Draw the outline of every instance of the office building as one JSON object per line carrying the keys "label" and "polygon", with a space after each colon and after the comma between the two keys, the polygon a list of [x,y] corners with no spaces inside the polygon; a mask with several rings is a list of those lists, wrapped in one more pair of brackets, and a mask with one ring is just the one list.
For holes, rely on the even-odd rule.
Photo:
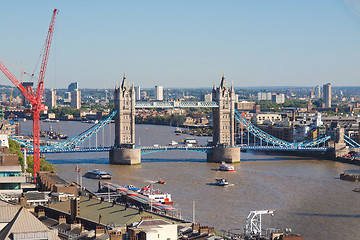
{"label": "office building", "polygon": [[315,85],[314,91],[315,97],[316,99],[320,99],[321,97],[321,90],[318,84],[316,87]]}
{"label": "office building", "polygon": [[237,102],[235,105],[236,109],[239,110],[249,111],[254,109],[255,107],[255,102],[241,101],[242,102]]}
{"label": "office building", "polygon": [[162,101],[164,99],[163,96],[163,86],[155,86],[155,99],[158,101]]}
{"label": "office building", "polygon": [[325,108],[331,108],[331,85],[332,84],[328,83],[324,85],[323,86],[323,99],[324,97]]}
{"label": "office building", "polygon": [[[23,94],[22,96],[21,94],[22,98],[22,106],[26,106],[30,104],[30,103]],[[28,87],[31,87],[32,88],[34,83],[32,82],[23,82],[22,84],[26,90]]]}
{"label": "office building", "polygon": [[75,90],[78,90],[78,82],[75,82],[68,85],[68,92],[71,92]]}
{"label": "office building", "polygon": [[55,108],[56,106],[56,91],[52,89],[46,92],[45,105],[49,107],[50,108]]}
{"label": "office building", "polygon": [[71,107],[73,108],[80,109],[81,107],[81,91],[80,91],[76,89],[77,90],[72,91],[71,94]]}
{"label": "office building", "polygon": [[135,92],[135,99],[136,101],[140,101],[141,99],[141,90],[140,86],[136,86],[135,88],[134,86]]}

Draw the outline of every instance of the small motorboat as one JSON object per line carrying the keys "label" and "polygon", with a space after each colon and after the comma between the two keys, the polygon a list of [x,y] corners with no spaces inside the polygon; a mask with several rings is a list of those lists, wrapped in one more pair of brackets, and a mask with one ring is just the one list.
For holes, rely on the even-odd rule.
{"label": "small motorboat", "polygon": [[175,146],[179,143],[173,140],[169,143],[169,146]]}
{"label": "small motorboat", "polygon": [[107,172],[103,171],[101,171],[98,169],[93,169],[95,170],[91,170],[85,173],[84,176],[88,178],[97,179],[111,179],[112,175]]}
{"label": "small motorboat", "polygon": [[215,185],[222,186],[227,186],[229,184],[227,180],[224,178],[216,178],[215,181]]}
{"label": "small motorboat", "polygon": [[222,171],[235,171],[234,166],[233,166],[229,164],[226,164],[223,160],[219,167],[219,170]]}
{"label": "small motorboat", "polygon": [[161,184],[166,184],[166,182],[164,180],[160,179],[159,178],[156,182],[156,183]]}

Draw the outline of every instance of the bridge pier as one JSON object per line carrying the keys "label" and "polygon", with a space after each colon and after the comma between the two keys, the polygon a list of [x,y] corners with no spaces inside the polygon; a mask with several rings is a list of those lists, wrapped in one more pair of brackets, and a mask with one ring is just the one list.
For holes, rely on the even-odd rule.
{"label": "bridge pier", "polygon": [[123,165],[136,165],[141,164],[141,149],[136,149],[118,148],[114,148],[110,150],[109,154],[109,158],[110,164]]}
{"label": "bridge pier", "polygon": [[207,153],[207,162],[211,162],[220,163],[223,161],[227,163],[239,163],[240,161],[240,147],[214,147],[211,153]]}

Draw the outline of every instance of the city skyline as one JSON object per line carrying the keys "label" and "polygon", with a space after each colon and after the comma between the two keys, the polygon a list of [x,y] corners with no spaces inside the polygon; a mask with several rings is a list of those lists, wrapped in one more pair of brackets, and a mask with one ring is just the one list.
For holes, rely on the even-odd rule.
{"label": "city skyline", "polygon": [[[45,87],[57,89],[66,88],[71,82],[79,82],[80,86],[91,88],[112,88],[122,79],[122,72],[126,72],[129,82],[146,89],[158,85],[168,88],[177,88],[186,86],[190,88],[210,87],[221,78],[223,71],[229,84],[233,82],[235,87],[286,86],[316,86],[329,82],[334,86],[357,86],[360,73],[356,63],[360,60],[360,22],[359,1],[322,0],[318,1],[281,2],[257,0],[255,1],[195,1],[169,2],[165,1],[145,2],[108,1],[100,4],[94,1],[79,1],[75,2],[61,1],[46,2],[42,1],[29,2],[25,1],[5,2],[0,10],[0,19],[3,23],[3,36],[0,41],[0,58],[14,75],[20,80],[19,68],[29,73],[33,71],[43,44],[53,8],[58,8],[60,12],[56,20],[54,40],[45,81]],[[12,85],[5,75],[0,74],[0,85]],[[30,80],[25,74],[24,81]]]}

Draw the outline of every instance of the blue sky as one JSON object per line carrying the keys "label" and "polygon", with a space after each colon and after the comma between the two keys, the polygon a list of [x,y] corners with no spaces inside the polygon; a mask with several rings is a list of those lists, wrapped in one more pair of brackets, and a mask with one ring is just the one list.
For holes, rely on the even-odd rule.
{"label": "blue sky", "polygon": [[[165,87],[211,87],[214,82],[219,83],[223,72],[228,82],[233,82],[235,87],[260,86],[312,86],[329,82],[334,86],[359,86],[360,74],[360,15],[356,8],[360,6],[360,0],[209,0],[155,1],[143,0],[129,1],[113,0],[102,1],[80,0],[74,1],[0,0],[0,20],[1,24],[0,51],[0,59],[6,61],[6,66],[20,79],[21,62],[25,72],[33,72],[45,40],[53,9],[57,7],[60,11],[56,18],[55,34],[51,51],[45,83],[47,88],[66,88],[69,83],[78,81],[80,88],[112,88],[122,77],[123,72],[126,72],[127,80],[145,88],[161,85]],[[0,84],[9,84],[9,80],[1,72]]]}

